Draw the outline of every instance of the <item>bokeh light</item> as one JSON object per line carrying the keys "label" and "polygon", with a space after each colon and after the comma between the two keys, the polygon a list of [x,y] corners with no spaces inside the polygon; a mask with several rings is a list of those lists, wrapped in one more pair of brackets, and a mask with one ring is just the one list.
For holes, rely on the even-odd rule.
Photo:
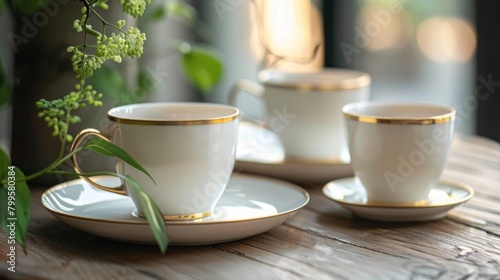
{"label": "bokeh light", "polygon": [[477,40],[476,32],[474,26],[469,22],[463,19],[455,17],[431,17],[422,22],[419,26],[417,32],[417,39],[419,48],[426,57],[433,61],[442,63],[451,62],[457,62],[461,63],[469,61],[475,52]]}

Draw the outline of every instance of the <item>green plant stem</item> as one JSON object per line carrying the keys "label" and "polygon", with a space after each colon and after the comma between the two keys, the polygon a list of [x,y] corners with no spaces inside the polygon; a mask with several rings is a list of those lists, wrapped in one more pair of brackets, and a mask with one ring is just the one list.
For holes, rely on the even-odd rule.
{"label": "green plant stem", "polygon": [[89,3],[85,0],[81,0],[81,1],[87,9],[86,13],[86,17],[84,23],[83,22],[84,32],[83,49],[84,54],[87,47],[87,34],[88,34],[86,26],[87,26],[87,23],[90,16],[90,12],[89,7],[90,7]]}
{"label": "green plant stem", "polygon": [[[164,254],[166,252],[169,242],[170,242],[167,234],[167,230],[165,226],[165,221],[158,207],[154,202],[152,198],[146,193],[144,191],[138,183],[130,176],[111,172],[105,171],[103,172],[93,172],[78,174],[87,177],[91,176],[104,175],[108,175],[119,178],[124,181],[126,181],[131,184],[131,188],[137,193],[142,205],[145,217],[154,236],[161,252]],[[55,170],[50,172],[64,175],[75,174],[75,172]]]}
{"label": "green plant stem", "polygon": [[[37,172],[25,177],[23,181],[27,181],[32,180],[38,177],[50,172],[50,171],[63,163],[67,160],[68,160],[75,154],[82,150],[82,148],[79,148],[68,154],[69,155],[64,156],[64,153],[66,145],[66,137],[68,133],[68,131],[67,131],[60,137],[61,143],[61,145],[58,156],[52,163],[43,169]],[[69,127],[70,110],[67,110],[66,116],[66,127]],[[0,181],[0,184],[6,184],[7,182],[5,179],[4,181]]]}
{"label": "green plant stem", "polygon": [[120,174],[119,174],[112,172],[105,171],[99,172],[95,171],[97,172],[80,173],[82,174],[75,172],[71,171],[57,170],[54,170],[46,172],[51,174],[68,175],[73,175],[89,177],[92,176],[98,176],[105,175],[121,178]]}
{"label": "green plant stem", "polygon": [[94,7],[85,0],[80,0],[83,2],[87,9],[87,17],[84,23],[85,25],[86,26],[88,18],[89,18],[91,12],[100,20],[104,27],[108,25],[113,27],[122,32],[126,34],[129,34],[117,26],[106,21],[94,8]]}
{"label": "green plant stem", "polygon": [[60,135],[61,145],[60,150],[58,156],[56,160],[61,158],[64,156],[64,152],[66,145],[66,138],[68,134],[69,126],[70,121],[69,121],[71,116],[70,111],[72,110],[66,110],[66,131],[61,137]]}
{"label": "green plant stem", "polygon": [[[71,158],[74,155],[84,149],[82,148],[78,148],[73,151],[65,156],[57,159],[45,168],[37,172],[25,177],[23,180],[19,181],[20,182],[24,182],[32,180],[38,177],[49,173],[53,173],[53,169],[60,165]],[[4,181],[0,181],[0,184],[3,185],[7,184],[7,180],[2,180]]]}

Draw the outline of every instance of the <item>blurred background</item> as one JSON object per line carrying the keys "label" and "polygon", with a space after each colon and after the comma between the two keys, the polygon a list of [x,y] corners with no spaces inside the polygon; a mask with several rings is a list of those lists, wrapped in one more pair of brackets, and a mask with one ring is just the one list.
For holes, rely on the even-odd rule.
{"label": "blurred background", "polygon": [[[134,88],[133,79],[128,78],[140,69],[146,69],[152,79],[147,94],[136,95],[130,102],[163,101],[201,101],[227,103],[227,95],[234,83],[242,78],[257,81],[257,71],[267,67],[274,67],[291,71],[327,67],[347,68],[368,72],[372,77],[372,100],[411,100],[444,103],[457,108],[457,133],[476,134],[500,141],[500,98],[497,90],[500,86],[499,35],[496,31],[500,23],[497,13],[500,9],[500,1],[490,0],[475,1],[469,0],[287,0],[207,0],[201,1],[153,0],[148,14],[136,22],[148,38],[144,56],[138,61],[127,61],[113,68],[124,77],[122,83]],[[52,16],[48,11],[47,23],[36,27],[38,31],[29,41],[37,41],[37,56],[43,58],[30,62],[38,71],[28,71],[29,79],[36,79],[37,74],[50,72],[52,76],[44,78],[32,92],[38,92],[37,97],[20,99],[23,105],[17,108],[29,110],[34,104],[26,104],[43,97],[50,91],[51,96],[62,96],[69,91],[59,79],[65,79],[67,69],[58,64],[70,61],[63,49],[48,46],[60,39],[66,47],[74,16],[56,13]],[[201,88],[186,76],[181,65],[184,56],[173,54],[166,45],[185,40],[203,46],[220,61],[223,70],[212,86]],[[22,17],[16,20],[5,6],[0,13],[1,63],[3,73],[0,77],[0,87],[8,87],[12,97],[24,94],[22,85],[31,81],[19,78],[16,60],[27,60],[13,50],[13,36],[15,22],[23,23]],[[7,91],[2,91],[0,114],[0,144],[8,149],[17,141],[13,135],[16,128],[23,130],[30,126],[46,126],[34,116],[23,123],[16,113],[16,98],[8,98]],[[241,99],[239,105],[247,113],[261,118],[264,113],[261,102],[250,96]],[[103,75],[99,83],[105,90],[114,91],[109,76]],[[61,1],[59,11],[71,10],[74,1]],[[31,140],[49,137],[50,130],[44,135],[42,129],[36,131]],[[119,92],[109,96],[108,108],[116,105]],[[107,108],[103,108],[95,123],[101,127]],[[56,32],[61,38],[42,39]],[[184,7],[179,15],[171,7]],[[25,16],[25,20],[39,20],[35,17]],[[52,83],[51,87],[43,87],[44,82]],[[61,31],[61,24],[70,27]],[[163,10],[162,17],[157,16]],[[59,65],[55,70],[52,65]],[[43,62],[44,68],[38,65]]]}

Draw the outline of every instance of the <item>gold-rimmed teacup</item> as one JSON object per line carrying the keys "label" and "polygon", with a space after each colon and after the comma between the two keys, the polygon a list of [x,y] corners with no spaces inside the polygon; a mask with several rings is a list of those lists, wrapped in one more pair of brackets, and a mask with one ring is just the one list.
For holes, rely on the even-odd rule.
{"label": "gold-rimmed teacup", "polygon": [[367,199],[372,203],[395,205],[421,205],[427,203],[428,194],[441,175],[445,166],[451,145],[453,136],[455,113],[454,108],[445,105],[422,103],[394,103],[369,101],[349,104],[342,109],[344,115],[348,144],[351,160],[355,175],[359,178],[367,192]]}
{"label": "gold-rimmed teacup", "polygon": [[[239,110],[232,106],[204,103],[177,103],[147,103],[122,106],[111,109],[108,113],[108,118],[112,128],[110,134],[106,135],[95,129],[84,129],[75,139],[71,150],[76,149],[84,139],[90,136],[100,137],[121,147],[141,164],[151,175],[155,182],[140,171],[124,163],[117,164],[117,172],[133,177],[153,199],[167,220],[189,220],[202,218],[212,215],[216,204],[225,190],[234,166],[237,138]],[[125,184],[116,188],[111,188],[100,185],[84,177],[92,185],[104,190],[125,195],[130,195],[137,207],[138,215],[143,216],[140,201],[134,191]],[[78,173],[83,173],[74,157],[73,164]]]}
{"label": "gold-rimmed teacup", "polygon": [[266,69],[259,72],[258,76],[259,84],[246,80],[241,80],[233,86],[229,94],[229,104],[236,105],[242,92],[248,93],[260,99],[265,106],[265,117],[264,126],[275,133],[278,137],[284,150],[287,160],[318,162],[337,162],[347,151],[343,127],[342,106],[350,103],[369,100],[371,77],[368,73],[346,69],[326,68],[312,71],[287,71],[276,69]]}

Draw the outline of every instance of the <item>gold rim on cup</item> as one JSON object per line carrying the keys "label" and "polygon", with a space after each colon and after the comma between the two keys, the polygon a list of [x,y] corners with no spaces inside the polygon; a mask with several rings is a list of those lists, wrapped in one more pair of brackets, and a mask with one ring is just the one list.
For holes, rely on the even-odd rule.
{"label": "gold rim on cup", "polygon": [[[216,107],[227,108],[233,109],[235,112],[218,117],[198,118],[191,119],[173,120],[151,119],[137,119],[122,117],[111,115],[112,109],[108,112],[108,120],[118,123],[140,125],[150,125],[173,126],[182,126],[197,125],[218,124],[230,122],[238,118],[239,116],[239,109],[230,106],[218,104],[200,103],[198,105],[192,104],[187,104],[190,105],[199,106],[212,105]],[[175,102],[170,104],[175,105]]]}
{"label": "gold rim on cup", "polygon": [[396,106],[394,105],[408,106],[406,105],[417,106],[430,106],[448,111],[447,113],[426,117],[403,118],[395,117],[388,117],[365,115],[350,113],[347,111],[358,104],[351,104],[345,105],[343,109],[342,109],[344,117],[348,119],[364,123],[370,123],[375,124],[379,123],[384,124],[391,124],[414,125],[427,125],[445,123],[453,121],[456,115],[456,111],[452,108],[447,106],[442,105],[419,103],[399,103],[375,103],[373,104]]}
{"label": "gold rim on cup", "polygon": [[304,81],[297,81],[297,79],[291,79],[287,81],[273,81],[272,74],[276,71],[272,69],[261,70],[258,75],[259,81],[266,86],[271,87],[291,89],[309,92],[310,91],[325,91],[350,90],[362,88],[370,86],[371,82],[371,76],[366,73],[358,71],[334,68],[330,68],[319,72],[289,72],[288,75],[304,75],[325,74],[329,74],[332,76],[343,74],[350,74],[341,80],[326,79],[320,82]]}

